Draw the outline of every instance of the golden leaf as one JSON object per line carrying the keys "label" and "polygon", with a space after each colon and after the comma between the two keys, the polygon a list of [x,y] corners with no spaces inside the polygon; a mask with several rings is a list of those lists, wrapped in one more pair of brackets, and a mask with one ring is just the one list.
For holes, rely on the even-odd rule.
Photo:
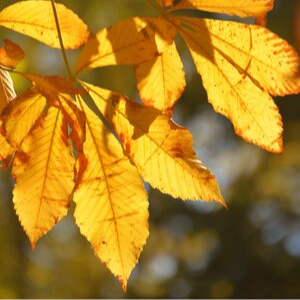
{"label": "golden leaf", "polygon": [[19,96],[12,102],[7,106],[4,112],[5,128],[6,136],[13,147],[17,150],[22,142],[41,115],[46,106],[46,99],[39,93],[33,88],[23,94]]}
{"label": "golden leaf", "polygon": [[9,143],[7,141],[3,131],[3,122],[1,118],[0,121],[0,161],[2,161],[10,157],[13,153],[13,149]]}
{"label": "golden leaf", "polygon": [[[281,39],[276,35],[268,30],[259,26],[243,24],[232,22],[212,20],[203,20],[191,18],[179,18],[179,23],[188,25],[193,30],[184,29],[180,29],[185,39],[194,40],[202,47],[202,55],[210,46],[214,53],[218,53],[244,76],[248,76],[256,85],[274,96],[280,95],[282,96],[300,92],[300,86],[299,82],[300,76],[300,63],[298,55],[290,45],[285,41]],[[208,44],[204,48],[204,43]]]}
{"label": "golden leaf", "polygon": [[[3,26],[29,36],[42,42],[53,48],[60,48],[59,38],[58,40],[57,30],[51,4],[51,1],[41,1],[32,0],[28,1],[21,1],[5,8],[0,13],[0,26]],[[90,34],[88,28],[80,18],[73,12],[61,4],[56,4],[56,8],[60,25],[64,46],[67,49],[74,49],[79,47],[86,42]]]}
{"label": "golden leaf", "polygon": [[13,192],[14,196],[13,200],[16,212],[23,227],[29,238],[33,248],[34,248],[38,239],[48,232],[56,223],[66,215],[70,202],[70,198],[74,185],[74,159],[71,153],[67,135],[67,125],[61,111],[55,107],[51,107],[43,117],[40,122],[35,128],[24,140],[19,151],[16,156],[13,166],[13,175],[16,181],[15,187]]}
{"label": "golden leaf", "polygon": [[[207,91],[209,101],[213,106],[216,111],[222,114],[231,120],[234,126],[236,133],[246,140],[255,144],[271,152],[279,153],[282,152],[282,124],[281,117],[273,100],[268,93],[264,91],[253,81],[253,77],[257,76],[268,77],[268,73],[263,75],[259,70],[265,71],[269,70],[278,76],[273,80],[273,86],[288,87],[292,86],[287,79],[280,81],[280,70],[284,70],[288,73],[287,66],[283,67],[277,71],[272,68],[272,61],[267,60],[263,63],[260,56],[264,56],[268,51],[263,50],[269,45],[260,45],[252,44],[252,50],[246,38],[245,47],[242,42],[246,33],[239,31],[240,25],[235,23],[228,25],[237,28],[236,34],[233,30],[226,32],[226,22],[221,22],[225,25],[222,36],[218,36],[213,33],[211,28],[221,26],[218,21],[204,20],[185,18],[180,18],[182,27],[180,31],[190,50],[198,72],[202,76],[203,84]],[[248,48],[241,51],[236,50],[235,61],[231,60],[232,52],[229,57],[226,53],[229,49],[235,50],[231,42],[234,42],[238,35],[243,37],[235,47],[243,47]],[[183,27],[182,23],[189,26]],[[265,84],[261,80],[259,84]],[[281,60],[283,64],[285,60]]]}
{"label": "golden leaf", "polygon": [[201,10],[215,13],[219,13],[231,15],[236,15],[242,17],[250,17],[263,15],[264,13],[269,11],[273,9],[274,0],[181,0],[178,4],[173,7],[172,10],[187,9],[197,9]]}
{"label": "golden leaf", "polygon": [[82,111],[74,101],[70,95],[64,94],[58,94],[56,106],[61,109],[66,119],[72,130],[70,136],[78,152],[82,151],[83,144],[86,138],[85,134],[86,120],[85,114]]}
{"label": "golden leaf", "polygon": [[150,61],[137,66],[135,70],[135,74],[140,97],[146,106],[151,106],[163,111],[170,111],[181,96],[186,86],[185,75],[182,63],[174,42],[162,55]]}
{"label": "golden leaf", "polygon": [[7,105],[10,102],[16,97],[16,95],[13,84],[10,74],[6,71],[2,69],[0,69],[0,114]]}
{"label": "golden leaf", "polygon": [[13,42],[8,39],[4,39],[4,47],[0,47],[0,65],[2,65],[9,68],[14,68],[24,59],[25,55],[24,51],[22,49],[19,45]]}
{"label": "golden leaf", "polygon": [[165,47],[171,44],[176,32],[175,28],[167,21],[161,18],[130,18],[119,22],[108,28],[106,28],[97,33],[97,35],[89,40],[81,52],[77,64],[76,73],[94,68],[112,65],[121,65],[138,64],[150,60],[159,55],[163,52]]}
{"label": "golden leaf", "polygon": [[76,203],[75,218],[81,232],[91,243],[97,255],[121,282],[126,291],[127,280],[139,257],[148,236],[148,206],[147,195],[144,189],[142,181],[136,169],[123,153],[121,146],[114,136],[105,127],[98,117],[84,104],[83,100],[77,97],[82,109],[86,115],[86,139],[83,150],[79,157],[78,185],[73,198]]}
{"label": "golden leaf", "polygon": [[59,94],[83,94],[86,92],[82,89],[78,88],[74,86],[73,82],[62,77],[56,76],[42,76],[34,74],[25,74],[24,76],[31,81],[38,91],[46,97],[47,97],[49,101],[53,100],[55,102]]}
{"label": "golden leaf", "polygon": [[193,144],[192,137],[188,130],[175,124],[168,116],[155,109],[142,106],[134,102],[127,100],[120,95],[85,83],[84,84],[100,111],[111,120],[127,154],[137,167],[142,177],[154,187],[165,193],[169,194],[176,198],[195,200],[213,200],[225,205],[215,178],[207,169],[197,157],[193,149]]}

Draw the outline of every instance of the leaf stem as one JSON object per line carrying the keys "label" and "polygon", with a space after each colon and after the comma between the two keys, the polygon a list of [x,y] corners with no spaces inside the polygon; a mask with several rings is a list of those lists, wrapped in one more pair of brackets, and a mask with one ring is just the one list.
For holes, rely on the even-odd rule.
{"label": "leaf stem", "polygon": [[19,74],[17,75],[25,76],[26,74],[26,73],[19,71],[14,70],[9,68],[3,67],[5,66],[0,65],[0,69],[4,71],[6,71],[10,73]]}
{"label": "leaf stem", "polygon": [[152,8],[161,14],[164,12],[163,10],[159,5],[155,4],[154,3],[152,0],[145,0]]}
{"label": "leaf stem", "polygon": [[55,21],[56,25],[57,32],[59,40],[60,46],[61,51],[62,55],[65,65],[68,75],[69,79],[72,79],[73,77],[67,57],[63,42],[59,21],[55,4],[55,0],[51,0],[52,8]]}

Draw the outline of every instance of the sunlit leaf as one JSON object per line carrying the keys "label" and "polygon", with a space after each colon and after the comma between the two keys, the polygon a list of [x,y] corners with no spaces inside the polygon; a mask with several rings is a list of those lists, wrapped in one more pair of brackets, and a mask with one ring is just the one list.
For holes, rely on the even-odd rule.
{"label": "sunlit leaf", "polygon": [[31,81],[38,91],[46,97],[50,99],[48,99],[50,102],[53,97],[55,102],[55,100],[59,94],[73,94],[71,95],[80,94],[84,94],[85,92],[84,90],[76,87],[73,82],[62,77],[56,76],[44,76],[33,74],[25,74],[24,76]]}
{"label": "sunlit leaf", "polygon": [[70,198],[74,185],[74,159],[71,154],[67,136],[67,125],[61,111],[55,107],[51,107],[36,127],[24,140],[19,151],[16,156],[13,167],[13,175],[16,181],[15,187],[13,192],[14,196],[13,200],[16,212],[23,227],[29,238],[33,248],[34,248],[38,239],[48,232],[57,222],[67,214],[67,210],[70,203]]}
{"label": "sunlit leaf", "polygon": [[188,130],[175,124],[168,116],[153,108],[147,108],[124,98],[120,95],[91,85],[84,84],[101,112],[109,118],[110,118],[127,154],[136,165],[141,176],[154,187],[165,193],[169,194],[176,198],[196,200],[212,200],[217,201],[225,205],[215,178],[206,168],[198,158],[193,150],[193,144],[192,137]]}
{"label": "sunlit leaf", "polygon": [[9,143],[8,143],[6,138],[4,134],[3,126],[3,122],[1,118],[0,121],[0,161],[7,159],[7,158],[13,154],[13,149]]}
{"label": "sunlit leaf", "polygon": [[140,97],[145,105],[154,107],[160,110],[165,111],[171,110],[175,103],[181,96],[186,86],[185,75],[182,62],[176,48],[175,43],[173,43],[162,55],[150,61],[137,66],[135,70],[136,79]]}
{"label": "sunlit leaf", "polygon": [[76,67],[77,73],[89,69],[111,65],[121,65],[138,64],[150,60],[159,55],[163,52],[165,47],[171,44],[176,32],[172,24],[161,18],[130,18],[119,22],[98,32],[94,38],[91,38],[81,52]]}
{"label": "sunlit leaf", "polygon": [[97,255],[121,282],[125,291],[128,278],[139,257],[148,235],[148,206],[147,195],[144,189],[142,181],[136,169],[123,153],[121,146],[114,136],[106,129],[98,117],[79,98],[80,104],[86,115],[86,139],[83,150],[79,157],[79,170],[78,185],[74,197],[76,203],[75,218],[81,232],[91,243]]}
{"label": "sunlit leaf", "polygon": [[[57,30],[51,4],[51,1],[43,1],[32,0],[28,1],[21,1],[5,8],[0,13],[0,26],[3,26],[29,36],[42,42],[51,47],[60,48],[59,38],[58,40]],[[61,4],[56,4],[56,8],[65,49],[74,49],[79,47],[86,42],[90,34],[88,28],[80,18],[73,12]]]}
{"label": "sunlit leaf", "polygon": [[[234,67],[243,76],[247,76],[259,87],[273,95],[285,95],[300,92],[299,77],[300,79],[300,61],[298,55],[288,43],[266,29],[258,26],[223,21],[211,20],[205,20],[190,18],[180,18],[182,24],[187,24],[193,30],[183,29],[181,31],[186,40],[195,40],[201,49],[198,53],[212,56],[218,53]],[[213,53],[207,53],[210,49]]]}
{"label": "sunlit leaf", "polygon": [[57,98],[56,104],[54,103],[57,107],[61,109],[67,121],[71,128],[70,136],[78,152],[82,151],[83,144],[86,138],[85,133],[86,122],[86,118],[85,114],[78,106],[73,100],[72,97],[66,94],[59,94]]}
{"label": "sunlit leaf", "polygon": [[[204,20],[185,18],[181,21],[187,22],[191,29],[183,26],[180,31],[190,50],[198,72],[202,76],[203,84],[207,91],[209,101],[213,106],[216,111],[224,115],[231,120],[235,128],[235,132],[246,140],[255,144],[269,151],[277,153],[282,152],[282,124],[281,117],[273,100],[268,93],[264,91],[252,80],[254,76],[261,76],[260,84],[264,85],[263,77],[269,76],[268,70],[278,77],[273,80],[273,85],[283,86],[288,87],[292,85],[288,80],[284,81],[279,70],[274,70],[272,66],[273,62],[268,60],[262,62],[260,56],[264,55],[265,51],[259,51],[259,45],[253,44],[253,48],[246,42],[246,46],[240,41],[240,47],[250,47],[246,50],[240,51],[236,50],[238,54],[233,62],[231,56],[226,55],[228,48],[233,50],[235,49],[231,43],[237,36],[231,31],[230,40],[228,34],[226,44],[219,44],[219,40],[224,42],[223,38],[227,35],[225,29],[222,36],[217,36],[211,33],[211,28],[218,25],[217,21]],[[239,25],[235,23],[231,26],[236,26],[238,33]],[[260,68],[267,73],[264,74],[259,72]],[[286,66],[284,70],[288,71]]]}
{"label": "sunlit leaf", "polygon": [[41,115],[43,111],[46,106],[46,99],[33,88],[18,97],[6,107],[5,112],[4,110],[5,128],[6,136],[15,149],[19,149],[18,148],[23,140],[28,134],[35,123]]}

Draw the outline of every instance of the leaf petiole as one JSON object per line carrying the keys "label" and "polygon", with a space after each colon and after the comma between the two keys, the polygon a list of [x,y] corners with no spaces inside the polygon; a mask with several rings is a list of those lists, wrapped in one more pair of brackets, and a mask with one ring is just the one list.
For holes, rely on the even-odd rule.
{"label": "leaf petiole", "polygon": [[62,55],[65,65],[68,75],[69,79],[72,79],[73,77],[67,57],[63,41],[58,17],[57,12],[55,5],[55,0],[51,0],[52,8],[55,21],[57,32],[59,40]]}
{"label": "leaf petiole", "polygon": [[152,1],[154,0],[145,0],[151,7],[159,13],[162,14],[164,13],[164,10],[155,2]]}

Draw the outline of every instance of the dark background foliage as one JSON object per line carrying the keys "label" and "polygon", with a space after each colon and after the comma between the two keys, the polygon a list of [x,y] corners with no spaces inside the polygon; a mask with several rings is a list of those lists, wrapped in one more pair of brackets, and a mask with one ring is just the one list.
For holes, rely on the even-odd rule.
{"label": "dark background foliage", "polygon": [[[215,204],[178,201],[157,191],[150,190],[150,237],[139,262],[129,282],[128,293],[124,295],[119,284],[94,255],[93,251],[74,225],[72,212],[50,233],[39,242],[37,249],[33,252],[13,210],[11,190],[13,183],[8,172],[0,171],[0,298],[45,298],[166,298],[300,298],[300,103],[299,95],[276,99],[284,119],[285,129],[285,150],[283,155],[269,154],[239,139],[233,132],[232,125],[220,115],[216,115],[207,101],[205,92],[201,86],[201,81],[182,42],[178,39],[187,72],[188,88],[176,108],[175,120],[191,129],[195,139],[195,149],[207,166],[216,174],[229,207],[228,211]],[[94,32],[123,18],[138,15],[152,15],[152,11],[143,0],[88,1],[64,0],[65,4],[79,14]],[[64,74],[64,68],[59,51],[50,49],[26,37],[1,29],[1,39],[7,37],[21,44],[28,56],[20,68],[25,71],[46,74]],[[300,0],[277,0],[274,11],[268,15],[268,27],[295,46],[300,46]],[[110,67],[97,70],[82,77],[103,87],[107,87],[137,99],[132,67]],[[21,77],[14,77],[17,91],[21,92],[28,85]],[[78,50],[68,55],[74,65]],[[5,0],[0,2],[0,9],[14,2]],[[220,18],[226,17],[209,15]]]}

